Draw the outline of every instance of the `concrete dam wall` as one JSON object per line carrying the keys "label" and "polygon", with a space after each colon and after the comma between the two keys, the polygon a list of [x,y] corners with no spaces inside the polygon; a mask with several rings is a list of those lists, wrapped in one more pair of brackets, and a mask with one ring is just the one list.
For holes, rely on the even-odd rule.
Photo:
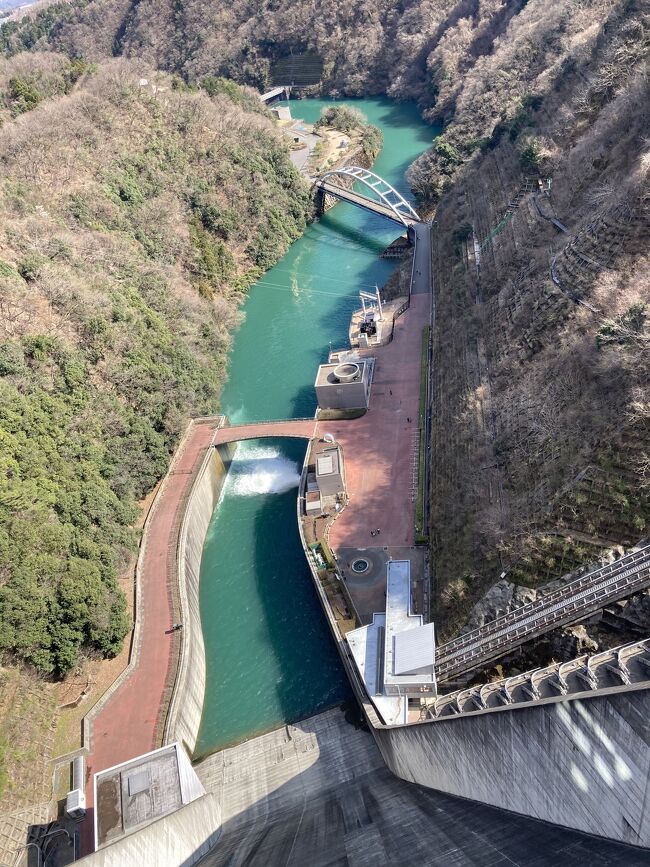
{"label": "concrete dam wall", "polygon": [[650,689],[631,689],[610,693],[602,692],[586,698],[552,701],[514,708],[457,716],[396,727],[386,727],[370,701],[321,584],[313,555],[306,546],[298,504],[298,521],[306,557],[319,598],[351,684],[388,769],[399,778],[424,787],[614,841],[650,848]]}
{"label": "concrete dam wall", "polygon": [[184,744],[190,755],[194,752],[201,720],[205,690],[206,674],[205,654],[199,600],[200,568],[206,533],[219,498],[235,446],[220,446],[209,449],[190,493],[180,530],[177,556],[179,589],[183,626],[183,640],[180,663],[164,737],[164,743],[179,741]]}
{"label": "concrete dam wall", "polygon": [[564,826],[638,846],[650,847],[650,690],[641,690],[486,714],[391,728],[372,728],[373,733],[389,769],[404,780]]}

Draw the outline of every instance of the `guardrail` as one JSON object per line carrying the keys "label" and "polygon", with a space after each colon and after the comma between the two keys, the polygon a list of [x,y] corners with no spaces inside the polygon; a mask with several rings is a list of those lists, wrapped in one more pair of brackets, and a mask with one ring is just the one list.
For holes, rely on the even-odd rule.
{"label": "guardrail", "polygon": [[614,562],[594,570],[572,582],[485,625],[440,646],[437,653],[437,673],[441,681],[500,656],[535,636],[556,627],[578,620],[616,600],[650,584],[650,545],[646,545]]}
{"label": "guardrail", "polygon": [[414,279],[415,275],[415,268],[417,256],[417,233],[415,230],[413,233],[413,254],[412,261],[410,282],[409,287],[409,295],[407,300],[410,306],[410,301],[413,290]]}
{"label": "guardrail", "polygon": [[393,313],[393,320],[399,318],[410,306],[410,299],[408,299]]}
{"label": "guardrail", "polygon": [[422,720],[449,719],[460,715],[477,714],[497,710],[514,709],[521,705],[546,703],[595,693],[615,692],[633,688],[647,688],[650,680],[650,639],[644,639],[590,656],[584,655],[563,663],[554,663],[548,666],[474,687],[464,688],[436,698],[423,709]]}
{"label": "guardrail", "polygon": [[237,428],[244,427],[250,427],[274,424],[283,424],[309,422],[316,421],[316,416],[310,417],[289,418],[281,419],[270,419],[258,421],[229,423],[222,425],[219,429]]}

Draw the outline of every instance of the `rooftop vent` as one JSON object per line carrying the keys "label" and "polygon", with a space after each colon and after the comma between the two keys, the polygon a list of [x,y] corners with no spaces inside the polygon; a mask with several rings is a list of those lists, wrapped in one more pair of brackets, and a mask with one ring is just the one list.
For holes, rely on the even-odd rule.
{"label": "rooftop vent", "polygon": [[333,374],[337,381],[344,383],[347,382],[352,382],[360,376],[360,366],[353,362],[344,362],[333,369]]}
{"label": "rooftop vent", "polygon": [[150,778],[148,769],[137,771],[128,777],[128,790],[129,796],[133,796],[149,790],[150,784]]}

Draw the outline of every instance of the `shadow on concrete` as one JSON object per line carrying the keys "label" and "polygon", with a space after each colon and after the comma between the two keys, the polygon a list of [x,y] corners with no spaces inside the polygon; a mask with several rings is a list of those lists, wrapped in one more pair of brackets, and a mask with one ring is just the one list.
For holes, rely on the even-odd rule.
{"label": "shadow on concrete", "polygon": [[[276,788],[267,784],[268,792],[254,798],[248,756],[243,756],[239,768],[235,751],[227,751],[228,777],[222,788],[225,818],[222,835],[214,850],[200,862],[205,867],[269,867],[304,867],[326,867],[400,865],[471,867],[553,867],[569,864],[603,867],[640,867],[648,863],[648,851],[619,844],[466,800],[429,790],[394,777],[385,766],[371,735],[348,727],[339,712],[332,711],[305,721],[292,729],[266,736],[267,747],[258,746],[256,771],[264,781],[282,771],[282,763],[286,760],[288,773]],[[198,769],[208,789],[223,779],[217,756],[211,758],[213,770],[205,763]],[[230,816],[230,807],[242,799],[250,805]],[[267,756],[275,767],[264,767]],[[301,768],[292,777],[289,768]]]}

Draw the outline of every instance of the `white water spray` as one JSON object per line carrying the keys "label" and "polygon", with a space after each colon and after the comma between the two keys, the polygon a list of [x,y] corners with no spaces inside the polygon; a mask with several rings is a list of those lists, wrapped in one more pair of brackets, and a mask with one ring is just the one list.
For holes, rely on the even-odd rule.
{"label": "white water spray", "polygon": [[229,493],[243,496],[283,493],[297,487],[300,479],[299,465],[279,453],[277,449],[269,446],[261,446],[242,441],[238,448],[229,471],[228,480]]}

